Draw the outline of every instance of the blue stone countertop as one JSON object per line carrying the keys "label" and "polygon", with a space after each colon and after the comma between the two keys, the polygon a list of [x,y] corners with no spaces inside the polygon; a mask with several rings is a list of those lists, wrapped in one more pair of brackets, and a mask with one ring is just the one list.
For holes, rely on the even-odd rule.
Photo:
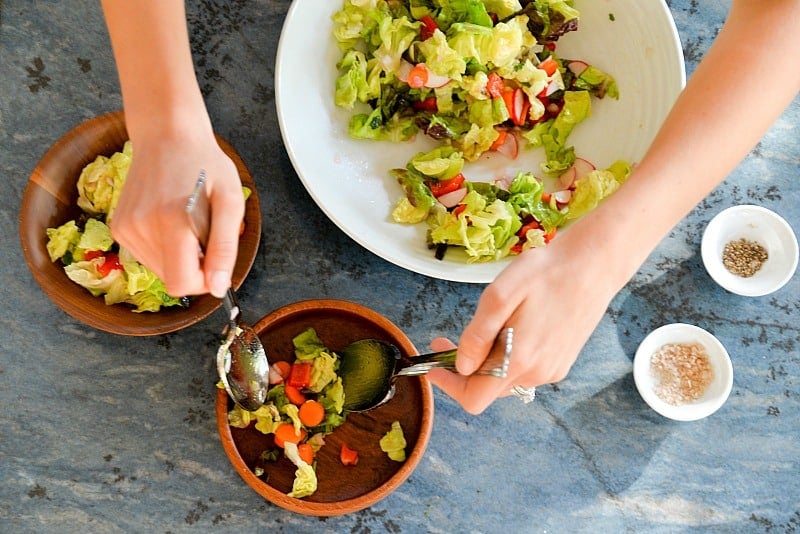
{"label": "blue stone countertop", "polygon": [[[471,416],[437,390],[435,421],[427,452],[411,477],[388,497],[360,513],[324,519],[295,514],[274,506],[250,489],[233,469],[221,445],[214,418],[215,374],[213,347],[219,335],[223,312],[178,333],[139,338],[107,334],[73,320],[47,298],[26,268],[18,236],[19,203],[32,169],[53,141],[85,119],[122,108],[117,75],[98,2],[6,0],[0,3],[0,217],[3,232],[0,293],[3,348],[0,358],[0,532],[508,532],[796,532],[800,524],[800,275],[772,295],[749,299],[726,292],[709,278],[700,259],[700,239],[707,222],[722,209],[745,202],[773,209],[800,230],[800,146],[796,127],[800,121],[800,100],[796,100],[738,168],[665,238],[641,269],[613,301],[567,379],[543,388],[529,406],[513,399],[499,400],[480,416]],[[483,286],[438,280],[404,270],[368,252],[342,233],[319,209],[296,176],[280,137],[274,100],[274,59],[289,0],[234,1],[188,2],[192,44],[200,82],[216,129],[236,147],[259,182],[265,226],[258,258],[239,295],[249,309],[263,315],[287,303],[310,298],[338,298],[366,304],[397,323],[420,348],[442,333],[455,340],[470,318]],[[642,401],[632,379],[632,360],[637,345],[655,326],[684,321],[712,331],[731,353],[735,374],[731,397],[717,413],[697,422],[681,423],[662,418]],[[718,0],[673,0],[668,3],[678,27],[689,76],[717,33],[730,3]]]}

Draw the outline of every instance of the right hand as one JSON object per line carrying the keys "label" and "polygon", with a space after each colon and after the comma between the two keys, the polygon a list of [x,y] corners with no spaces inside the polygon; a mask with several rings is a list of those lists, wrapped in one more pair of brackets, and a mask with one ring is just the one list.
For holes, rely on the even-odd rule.
{"label": "right hand", "polygon": [[[184,124],[176,132],[157,128],[132,136],[133,157],[126,183],[111,221],[111,228],[115,239],[164,282],[167,292],[174,296],[196,295],[209,292],[221,298],[230,285],[238,249],[239,231],[244,213],[244,200],[239,175],[233,162],[220,148],[206,118],[198,124]],[[206,188],[212,212],[209,238],[202,262],[199,255],[199,243],[190,226],[185,206],[202,168],[206,173]]]}

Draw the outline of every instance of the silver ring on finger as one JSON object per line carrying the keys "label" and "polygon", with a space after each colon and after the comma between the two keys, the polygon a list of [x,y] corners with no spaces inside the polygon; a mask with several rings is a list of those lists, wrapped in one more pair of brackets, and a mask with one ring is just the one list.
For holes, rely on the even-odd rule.
{"label": "silver ring on finger", "polygon": [[510,394],[519,399],[523,401],[523,403],[527,404],[533,401],[535,398],[536,387],[532,387],[526,388],[520,385],[516,385],[510,389]]}

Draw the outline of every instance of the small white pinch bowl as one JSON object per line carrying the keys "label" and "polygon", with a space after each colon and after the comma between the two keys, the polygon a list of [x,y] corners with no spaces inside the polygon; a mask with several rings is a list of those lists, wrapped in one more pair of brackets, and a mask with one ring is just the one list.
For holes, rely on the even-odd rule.
{"label": "small white pinch bowl", "polygon": [[[646,336],[637,349],[633,364],[633,375],[636,386],[641,396],[650,407],[662,416],[678,421],[695,421],[706,417],[717,411],[726,401],[731,391],[733,383],[733,367],[726,349],[718,339],[706,330],[693,325],[682,323],[674,323],[659,327]],[[661,399],[655,392],[657,382],[651,371],[651,358],[663,345],[672,343],[699,343],[704,347],[714,372],[713,380],[701,397],[692,402],[680,405],[673,405]]]}
{"label": "small white pinch bowl", "polygon": [[[723,210],[710,221],[704,232],[701,245],[701,256],[705,267],[710,276],[723,288],[735,294],[752,297],[763,296],[774,292],[782,287],[791,279],[798,265],[798,241],[791,227],[785,219],[769,209],[755,205],[738,205]],[[729,271],[722,262],[723,251],[727,243],[742,239],[758,243],[767,250],[768,258],[761,268],[751,277],[741,277]]]}

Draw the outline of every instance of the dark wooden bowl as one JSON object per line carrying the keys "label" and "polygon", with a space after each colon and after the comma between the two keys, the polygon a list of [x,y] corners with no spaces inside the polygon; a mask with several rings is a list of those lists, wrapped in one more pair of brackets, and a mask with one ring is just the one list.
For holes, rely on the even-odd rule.
{"label": "dark wooden bowl", "polygon": [[[407,479],[419,463],[428,444],[433,422],[433,393],[429,382],[423,377],[397,379],[395,396],[388,403],[368,412],[347,414],[346,422],[325,438],[325,445],[316,453],[318,489],[313,495],[300,499],[289,497],[296,468],[287,458],[266,464],[267,481],[254,475],[252,469],[262,451],[274,447],[273,435],[264,435],[252,426],[245,429],[231,428],[228,422],[228,411],[234,406],[224,389],[218,390],[216,405],[217,423],[224,449],[235,469],[249,486],[272,503],[297,513],[316,516],[331,516],[351,513],[373,505],[391,493]],[[259,320],[254,326],[267,351],[270,362],[294,359],[292,338],[309,327],[313,327],[323,342],[333,351],[340,350],[353,341],[366,338],[375,338],[395,344],[405,355],[416,355],[417,351],[402,331],[382,315],[358,304],[336,300],[308,300],[282,307]],[[379,441],[390,428],[393,421],[400,421],[407,443],[405,463],[392,461],[380,448]],[[356,466],[344,466],[339,458],[342,442],[359,452],[359,460]]]}
{"label": "dark wooden bowl", "polygon": [[[81,212],[76,203],[78,195],[76,186],[81,170],[99,155],[111,156],[115,152],[120,151],[128,138],[123,112],[114,112],[93,118],[75,127],[54,143],[34,168],[22,199],[19,223],[20,238],[26,262],[35,279],[50,299],[60,308],[74,318],[97,329],[121,335],[144,336],[168,333],[201,321],[215,311],[221,304],[220,300],[207,294],[193,298],[189,308],[172,307],[156,312],[135,313],[125,304],[107,306],[101,297],[94,297],[85,289],[70,280],[59,262],[52,263],[46,249],[46,228],[58,226],[78,216]],[[217,135],[219,145],[235,164],[243,184],[253,191],[246,204],[245,230],[240,239],[238,257],[232,279],[232,286],[238,290],[247,275],[256,257],[261,233],[261,220],[259,198],[251,175],[242,159],[228,142]]]}

